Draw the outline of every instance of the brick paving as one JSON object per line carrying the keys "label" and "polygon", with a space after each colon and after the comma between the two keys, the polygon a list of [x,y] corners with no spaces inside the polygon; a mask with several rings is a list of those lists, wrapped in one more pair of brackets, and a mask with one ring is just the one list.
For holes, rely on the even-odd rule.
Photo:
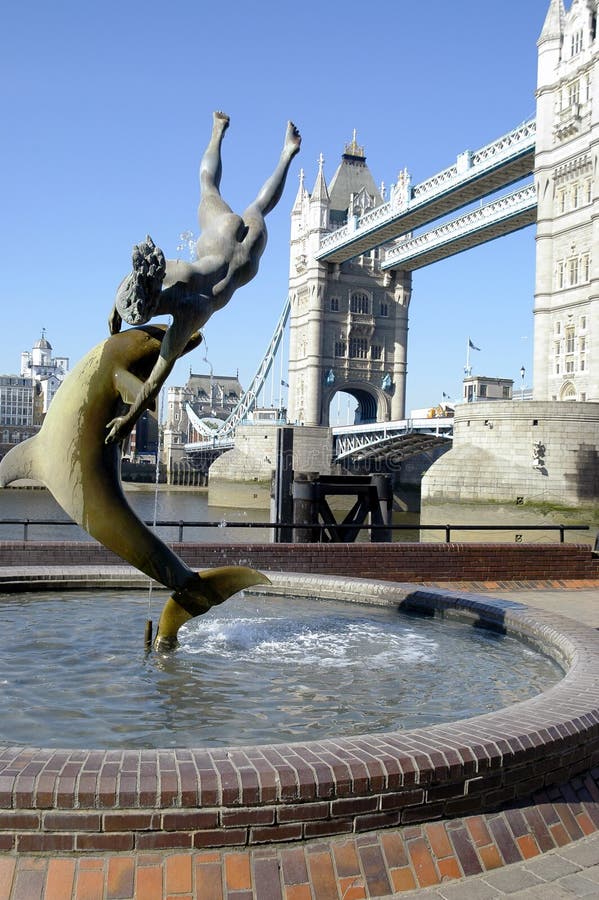
{"label": "brick paving", "polygon": [[260,847],[182,852],[80,855],[0,856],[0,900],[152,900],[162,898],[187,900],[363,900],[399,894],[451,898],[516,896],[542,884],[558,885],[565,879],[570,886],[559,896],[583,895],[599,897],[599,767],[559,787],[543,791],[500,812],[416,825],[348,837]]}
{"label": "brick paving", "polygon": [[[578,896],[599,897],[599,766],[559,785],[536,793],[499,811],[340,837],[282,844],[216,850],[69,854],[58,851],[34,856],[24,853],[0,856],[0,900],[134,900],[167,900],[199,898],[203,900],[358,900],[396,895],[464,900],[507,896],[552,898]],[[579,585],[567,582],[459,584],[462,590],[518,592],[534,587],[539,591],[572,591],[573,597],[583,587],[591,602],[599,599],[599,583],[586,580]]]}

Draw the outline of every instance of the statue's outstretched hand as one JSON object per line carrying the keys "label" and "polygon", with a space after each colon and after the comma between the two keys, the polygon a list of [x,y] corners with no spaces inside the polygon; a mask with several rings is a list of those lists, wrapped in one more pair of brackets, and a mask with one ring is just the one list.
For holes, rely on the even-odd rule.
{"label": "statue's outstretched hand", "polygon": [[119,417],[116,417],[107,424],[107,434],[105,440],[105,444],[118,443],[125,439],[131,430],[127,416],[123,416]]}

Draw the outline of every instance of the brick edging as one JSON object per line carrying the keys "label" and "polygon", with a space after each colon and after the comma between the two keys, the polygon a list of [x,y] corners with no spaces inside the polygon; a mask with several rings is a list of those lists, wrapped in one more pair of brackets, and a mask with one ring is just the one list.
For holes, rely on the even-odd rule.
{"label": "brick edging", "polygon": [[6,747],[0,750],[0,850],[20,853],[181,849],[251,845],[356,833],[490,810],[592,768],[599,759],[599,634],[571,621],[508,601],[438,590],[416,590],[387,582],[304,576],[275,576],[276,587],[363,599],[365,586],[374,602],[417,604],[499,625],[541,646],[570,666],[567,676],[549,691],[513,707],[471,719],[421,729],[312,742],[223,749],[127,750],[56,750]]}

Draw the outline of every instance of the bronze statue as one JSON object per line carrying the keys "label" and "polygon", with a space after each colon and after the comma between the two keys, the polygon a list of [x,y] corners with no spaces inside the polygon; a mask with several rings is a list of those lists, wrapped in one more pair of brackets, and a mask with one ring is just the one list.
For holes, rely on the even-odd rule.
{"label": "bronze statue", "polygon": [[173,321],[165,336],[159,356],[149,376],[126,413],[108,423],[107,442],[120,441],[127,435],[141,414],[154,400],[193,333],[204,325],[213,313],[227,304],[236,289],[251,280],[258,270],[258,264],[266,244],[267,234],[264,217],[273,209],[281,197],[290,163],[299,150],[301,138],[297,128],[289,121],[280,158],[276,169],[242,216],[235,214],[220,195],[222,140],[230,120],[223,112],[215,112],[213,119],[212,135],[200,165],[200,182],[201,194],[198,216],[201,233],[197,241],[195,262],[165,260],[162,252],[148,236],[145,242],[134,247],[133,270],[119,286],[109,321],[110,333],[118,333],[123,319],[130,325],[144,324],[156,315],[171,314]]}
{"label": "bronze statue", "polygon": [[[128,329],[107,339],[95,347],[81,360],[64,381],[50,406],[41,429],[37,435],[11,449],[0,463],[0,486],[4,487],[19,478],[33,478],[44,483],[68,515],[92,536],[132,565],[174,592],[165,605],[158,628],[155,646],[159,651],[176,647],[178,628],[188,619],[201,614],[246,587],[269,581],[262,573],[243,566],[234,566],[195,573],[139,519],[127,501],[120,482],[120,444],[104,442],[107,424],[122,412],[124,404],[133,403],[156,364],[167,329],[164,325]],[[200,344],[201,335],[197,332],[189,337],[181,352],[186,353]]]}

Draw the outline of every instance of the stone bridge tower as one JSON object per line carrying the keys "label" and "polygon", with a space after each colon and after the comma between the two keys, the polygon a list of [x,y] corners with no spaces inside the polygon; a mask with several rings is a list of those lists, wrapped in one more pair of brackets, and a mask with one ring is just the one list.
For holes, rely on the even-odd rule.
{"label": "stone bridge tower", "polygon": [[330,401],[339,390],[353,395],[358,402],[357,417],[361,423],[404,419],[408,315],[411,287],[411,272],[381,272],[378,248],[339,265],[315,260],[322,235],[383,202],[383,198],[367,166],[363,148],[357,145],[354,134],[329,185],[325,181],[322,156],[312,194],[306,190],[302,171],[299,189],[291,215],[290,292],[291,296],[288,418],[292,424],[328,426]]}
{"label": "stone bridge tower", "polygon": [[551,0],[538,44],[537,126],[535,175],[538,203],[535,309],[534,400],[561,400],[599,401],[599,75],[598,0],[573,0],[567,12],[562,0]]}

